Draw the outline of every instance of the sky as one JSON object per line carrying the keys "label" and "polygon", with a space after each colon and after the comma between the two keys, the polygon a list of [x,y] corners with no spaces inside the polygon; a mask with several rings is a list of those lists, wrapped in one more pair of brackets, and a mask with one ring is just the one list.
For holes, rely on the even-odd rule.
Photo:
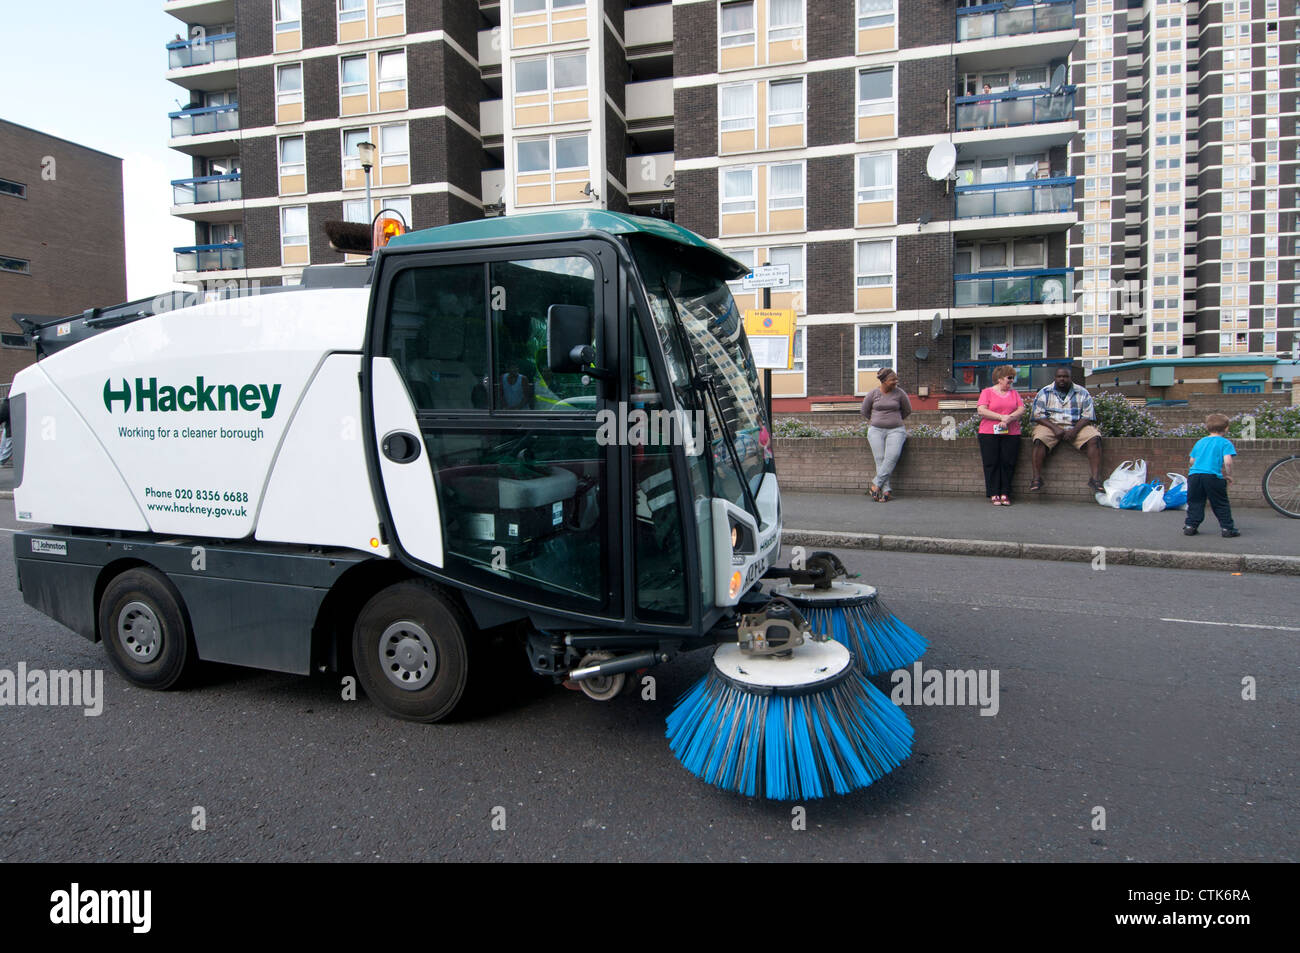
{"label": "sky", "polygon": [[169,113],[188,100],[188,92],[164,79],[167,66],[165,46],[182,27],[180,21],[162,12],[163,0],[0,0],[5,12],[0,37],[0,118],[123,158],[124,205],[128,294],[133,300],[173,288],[174,247],[194,244],[194,224],[170,216],[171,180],[191,176],[189,157],[168,149]]}

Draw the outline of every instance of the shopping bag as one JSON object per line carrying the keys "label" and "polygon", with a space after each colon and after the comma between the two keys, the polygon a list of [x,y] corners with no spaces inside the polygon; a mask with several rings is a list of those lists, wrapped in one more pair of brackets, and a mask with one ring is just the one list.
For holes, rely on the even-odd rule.
{"label": "shopping bag", "polygon": [[1187,489],[1187,477],[1179,473],[1169,472],[1167,476],[1169,480],[1169,485],[1166,491],[1164,500],[1166,509],[1186,509],[1188,496]]}
{"label": "shopping bag", "polygon": [[1126,493],[1133,488],[1146,482],[1147,466],[1145,460],[1123,461],[1103,484],[1104,490],[1096,495],[1097,503],[1118,509]]}
{"label": "shopping bag", "polygon": [[1150,491],[1144,498],[1142,502],[1141,508],[1143,512],[1151,513],[1163,511],[1166,507],[1166,503],[1165,499],[1166,493],[1164,486],[1158,482],[1152,482]]}
{"label": "shopping bag", "polygon": [[1142,483],[1129,489],[1122,498],[1119,505],[1120,509],[1140,510],[1147,495],[1151,494],[1154,484]]}

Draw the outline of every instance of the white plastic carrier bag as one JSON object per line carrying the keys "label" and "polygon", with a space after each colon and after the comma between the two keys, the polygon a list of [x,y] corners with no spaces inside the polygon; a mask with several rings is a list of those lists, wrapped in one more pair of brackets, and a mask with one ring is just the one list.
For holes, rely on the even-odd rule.
{"label": "white plastic carrier bag", "polygon": [[1104,490],[1095,495],[1098,504],[1114,508],[1119,508],[1120,503],[1129,490],[1146,482],[1147,468],[1146,461],[1140,459],[1135,461],[1123,461],[1103,484]]}

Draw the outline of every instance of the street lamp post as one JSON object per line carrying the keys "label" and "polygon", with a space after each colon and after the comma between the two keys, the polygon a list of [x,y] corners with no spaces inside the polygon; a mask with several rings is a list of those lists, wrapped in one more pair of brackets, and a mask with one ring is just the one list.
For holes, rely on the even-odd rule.
{"label": "street lamp post", "polygon": [[366,215],[367,219],[373,218],[373,209],[371,197],[371,170],[375,163],[376,145],[368,141],[363,141],[357,145],[359,159],[365,175],[366,203]]}

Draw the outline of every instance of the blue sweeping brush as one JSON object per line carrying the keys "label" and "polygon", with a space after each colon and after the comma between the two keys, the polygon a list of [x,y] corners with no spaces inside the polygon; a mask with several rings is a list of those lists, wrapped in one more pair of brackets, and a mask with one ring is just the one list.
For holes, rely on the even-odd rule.
{"label": "blue sweeping brush", "polygon": [[666,721],[671,749],[688,771],[724,790],[777,800],[813,799],[863,788],[888,773],[910,755],[913,732],[905,714],[859,673],[846,647],[830,640],[798,643],[783,656],[751,656],[736,642],[718,647],[708,674],[682,697]]}
{"label": "blue sweeping brush", "polygon": [[869,675],[879,674],[908,666],[919,659],[928,648],[927,640],[887,609],[879,599],[877,590],[873,586],[836,579],[828,588],[818,588],[812,585],[786,584],[773,589],[773,595],[789,600],[803,613],[815,632],[827,634],[851,650],[861,671]]}

